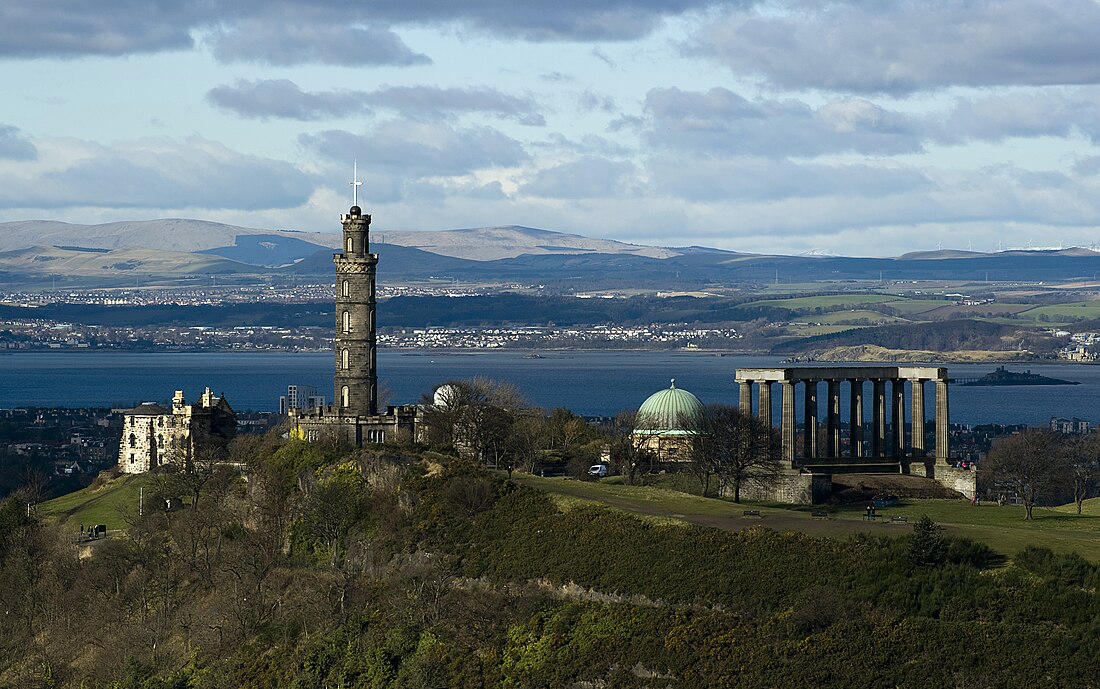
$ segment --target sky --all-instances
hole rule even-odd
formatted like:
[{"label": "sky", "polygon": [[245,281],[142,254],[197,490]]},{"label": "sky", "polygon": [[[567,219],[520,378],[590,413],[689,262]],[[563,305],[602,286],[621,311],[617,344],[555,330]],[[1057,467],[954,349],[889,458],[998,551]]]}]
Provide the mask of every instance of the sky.
[{"label": "sky", "polygon": [[0,20],[0,221],[39,219],[84,223],[187,217],[261,228],[339,231],[338,215],[351,205],[352,162],[358,162],[360,203],[373,217],[373,230],[434,230],[514,224],[645,244],[716,247],[735,251],[889,256],[922,250],[1090,246],[1100,241],[1100,3],[1093,0],[859,0],[843,1],[558,0],[552,3],[509,0],[50,0],[3,0]]}]

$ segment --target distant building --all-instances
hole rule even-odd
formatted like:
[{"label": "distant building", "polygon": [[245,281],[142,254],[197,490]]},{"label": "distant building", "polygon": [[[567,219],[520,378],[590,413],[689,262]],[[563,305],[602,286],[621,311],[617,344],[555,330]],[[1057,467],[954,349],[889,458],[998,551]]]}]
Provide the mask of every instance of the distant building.
[{"label": "distant building", "polygon": [[293,409],[304,411],[325,406],[326,400],[315,387],[304,385],[293,385],[288,385],[287,395],[279,397],[279,411],[281,415],[287,415]]},{"label": "distant building", "polygon": [[122,473],[145,473],[170,462],[189,469],[197,456],[229,441],[236,432],[236,415],[224,397],[216,397],[208,387],[195,405],[187,404],[182,391],[176,391],[170,410],[153,402],[146,402],[124,412],[118,464]]},{"label": "distant building", "polygon": [[370,214],[364,214],[357,204],[340,217],[343,228],[342,252],[334,255],[336,274],[336,334],[335,338],[334,403],[329,406],[320,405],[310,408],[288,408],[287,413],[291,422],[290,437],[311,441],[329,440],[359,447],[366,445],[417,437],[422,424],[423,412],[418,405],[403,405],[379,410],[376,359],[376,275],[378,255],[370,253],[369,238]]},{"label": "distant building", "polygon": [[1080,434],[1087,434],[1091,432],[1093,428],[1091,422],[1077,418],[1068,419],[1056,417],[1050,418],[1050,430],[1056,432],[1069,435]]}]

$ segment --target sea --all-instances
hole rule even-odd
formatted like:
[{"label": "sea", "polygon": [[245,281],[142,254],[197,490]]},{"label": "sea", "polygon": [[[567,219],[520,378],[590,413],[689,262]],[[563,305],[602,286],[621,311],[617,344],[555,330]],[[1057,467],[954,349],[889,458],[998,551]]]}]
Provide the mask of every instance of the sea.
[{"label": "sea", "polygon": [[[532,403],[548,410],[560,406],[586,416],[611,416],[623,410],[635,409],[651,394],[672,384],[690,391],[706,403],[738,404],[738,390],[734,380],[736,368],[785,366],[777,357],[728,355],[697,352],[615,352],[379,350],[378,361],[383,404],[418,402],[444,382],[482,376],[514,384]],[[109,351],[0,353],[0,408],[31,406],[54,407],[131,407],[143,401],[169,402],[175,390],[183,390],[188,399],[194,399],[207,387],[224,396],[237,411],[275,411],[289,384],[315,386],[331,403],[333,355],[329,353],[140,353]],[[1100,365],[1067,364],[1010,364],[1009,369],[1080,382],[1074,386],[950,387],[951,420],[955,423],[1047,424],[1052,416],[1100,421]],[[994,370],[995,364],[947,365],[951,378],[976,378]],[[934,413],[932,384],[926,391],[929,417]],[[772,393],[778,406],[779,390]]]}]

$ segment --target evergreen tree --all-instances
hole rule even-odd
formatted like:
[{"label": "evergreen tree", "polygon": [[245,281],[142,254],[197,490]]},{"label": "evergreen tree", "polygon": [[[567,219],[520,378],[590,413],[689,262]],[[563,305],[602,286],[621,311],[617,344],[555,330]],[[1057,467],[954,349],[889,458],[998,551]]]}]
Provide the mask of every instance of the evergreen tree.
[{"label": "evergreen tree", "polygon": [[946,540],[941,532],[941,527],[926,515],[922,515],[913,527],[914,532],[909,542],[909,560],[913,565],[921,567],[932,567],[940,565],[946,560],[947,546]]}]

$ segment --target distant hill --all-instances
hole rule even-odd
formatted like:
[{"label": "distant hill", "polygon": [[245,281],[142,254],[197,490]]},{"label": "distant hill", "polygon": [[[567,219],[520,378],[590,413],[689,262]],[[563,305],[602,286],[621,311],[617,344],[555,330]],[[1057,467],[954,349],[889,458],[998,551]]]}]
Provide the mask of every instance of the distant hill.
[{"label": "distant hill", "polygon": [[0,253],[0,272],[16,275],[56,275],[94,277],[145,275],[174,275],[248,273],[256,272],[256,268],[220,257],[184,252],[130,248],[115,250],[38,246]]},{"label": "distant hill", "polygon": [[[581,289],[701,290],[713,285],[826,280],[1065,281],[1100,277],[1100,253],[1085,249],[1012,251],[989,254],[961,251],[914,252],[897,258],[862,258],[812,255],[794,256],[747,254],[702,247],[653,247],[517,226],[422,232],[373,230],[371,247],[382,256],[379,276],[390,283],[431,278],[468,282],[541,284]],[[86,225],[46,221],[0,222],[0,281],[33,283],[47,276],[63,274],[102,285],[117,283],[120,275],[182,276],[225,273],[281,275],[290,280],[332,276],[332,253],[340,247],[340,233],[248,228],[199,220],[167,219]]]},{"label": "distant hill", "polygon": [[473,260],[486,261],[530,255],[592,254],[629,255],[660,259],[681,255],[681,251],[669,248],[640,245],[513,225],[514,226],[414,232],[388,232],[376,233],[385,243],[415,248],[441,255]]}]

